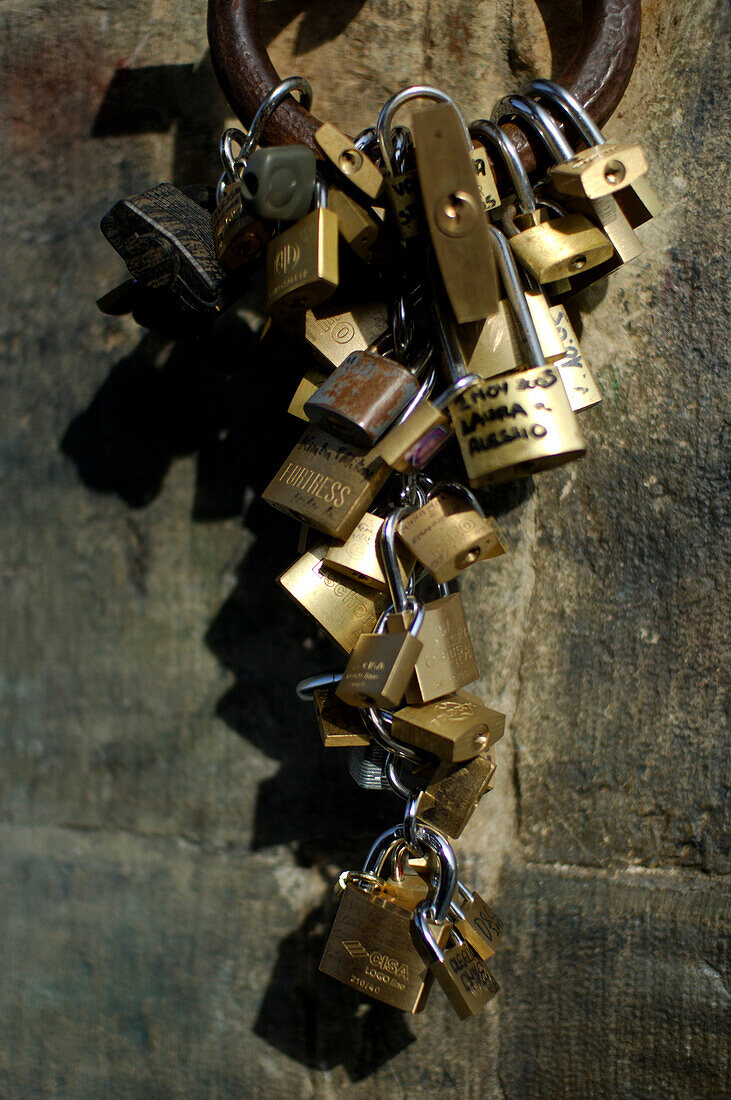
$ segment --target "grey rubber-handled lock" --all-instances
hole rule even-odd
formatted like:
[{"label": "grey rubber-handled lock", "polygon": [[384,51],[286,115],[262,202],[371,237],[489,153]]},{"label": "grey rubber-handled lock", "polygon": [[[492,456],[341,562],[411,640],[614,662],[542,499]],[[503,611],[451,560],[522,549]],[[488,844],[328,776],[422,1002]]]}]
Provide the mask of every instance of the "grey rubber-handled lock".
[{"label": "grey rubber-handled lock", "polygon": [[316,158],[312,150],[302,144],[280,147],[259,147],[248,158],[240,183],[242,193],[251,213],[263,220],[298,221],[309,212],[312,202],[316,170]]}]

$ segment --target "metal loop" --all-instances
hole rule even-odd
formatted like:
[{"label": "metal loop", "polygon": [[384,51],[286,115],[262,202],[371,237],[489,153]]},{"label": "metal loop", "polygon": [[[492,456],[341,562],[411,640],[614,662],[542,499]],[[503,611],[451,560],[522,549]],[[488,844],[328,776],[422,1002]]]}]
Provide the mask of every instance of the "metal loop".
[{"label": "metal loop", "polygon": [[398,772],[396,755],[394,754],[389,756],[386,766],[386,774],[393,791],[400,797],[408,801],[412,795],[412,789],[406,786],[403,782]]},{"label": "metal loop", "polygon": [[527,213],[533,212],[536,208],[536,199],[528,176],[516,146],[502,129],[489,119],[477,119],[469,125],[469,135],[484,144],[489,144],[500,156],[510,177],[521,211]]},{"label": "metal loop", "polygon": [[300,680],[296,686],[295,691],[298,699],[305,701],[312,701],[315,690],[332,686],[339,683],[343,676],[343,671],[325,671]]},{"label": "metal loop", "polygon": [[427,499],[430,500],[441,493],[448,493],[463,498],[473,508],[482,519],[486,519],[486,515],[482,506],[473,492],[466,486],[458,482],[440,482],[432,485],[428,492]]},{"label": "metal loop", "polygon": [[300,102],[305,109],[309,109],[312,103],[313,94],[311,84],[302,76],[293,76],[282,81],[265,96],[253,118],[249,132],[239,158],[245,164],[263,134],[269,120],[280,104],[294,91],[299,91],[301,95]]},{"label": "metal loop", "polygon": [[390,724],[391,714],[374,707],[361,708],[361,716],[365,726],[374,741],[391,756],[395,756],[414,763],[421,763],[423,759],[422,755],[415,749],[393,738],[390,732]]},{"label": "metal loop", "polygon": [[[426,85],[412,85],[397,92],[386,101],[380,113],[376,126],[384,169],[389,172],[393,171],[394,144],[391,132],[393,119],[397,111],[408,101],[418,98],[424,98],[446,103],[458,110],[452,97],[447,93],[434,87]],[[466,138],[469,142],[469,137],[466,126],[462,118]]]},{"label": "metal loop", "polygon": [[476,385],[486,382],[482,377],[474,374],[468,374],[458,379],[438,396],[433,402],[434,407],[441,411],[457,396],[464,390]]},{"label": "metal loop", "polygon": [[557,164],[573,158],[574,151],[553,117],[539,104],[523,95],[512,94],[504,97],[497,102],[491,116],[492,120],[499,123],[507,119],[518,119],[528,124],[537,135]]},{"label": "metal loop", "polygon": [[530,367],[545,367],[545,358],[536,327],[526,299],[525,292],[515,258],[506,238],[495,226],[489,225],[488,230],[490,241],[500,273],[501,279],[519,328],[520,335],[525,347]]},{"label": "metal loop", "polygon": [[522,93],[534,99],[546,99],[554,106],[560,108],[576,129],[589,147],[604,144],[607,140],[604,135],[589,114],[572,93],[555,82],[542,78],[533,80],[522,89]]},{"label": "metal loop", "polygon": [[420,791],[409,792],[404,818],[404,838],[409,848],[413,851],[418,850],[418,843],[416,831],[418,822],[417,816]]},{"label": "metal loop", "polygon": [[239,147],[239,158],[248,136],[241,130],[237,128],[232,127],[225,130],[221,136],[219,148],[220,156],[223,167],[230,180],[234,180],[238,174],[237,163],[238,157],[233,156],[232,143],[235,142]]},{"label": "metal loop", "polygon": [[398,523],[415,509],[411,506],[403,505],[391,512],[379,530],[377,537],[377,551],[388,583],[394,610],[400,613],[408,610],[409,600],[403,582],[395,547],[395,541]]}]

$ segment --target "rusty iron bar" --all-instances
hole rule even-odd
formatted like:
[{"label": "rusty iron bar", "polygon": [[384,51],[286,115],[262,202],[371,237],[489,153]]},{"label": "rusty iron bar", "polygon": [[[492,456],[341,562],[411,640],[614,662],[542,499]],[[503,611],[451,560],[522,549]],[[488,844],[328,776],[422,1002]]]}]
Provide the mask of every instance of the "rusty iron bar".
[{"label": "rusty iron bar", "polygon": [[[583,0],[581,37],[576,53],[566,69],[558,78],[558,82],[574,94],[599,125],[603,125],[619,103],[632,74],[639,46],[641,21],[640,0]],[[235,114],[248,126],[263,98],[281,80],[268,55],[260,32],[259,15],[260,0],[208,0],[208,34],[213,64],[220,84]],[[291,98],[282,103],[267,125],[263,139],[269,144],[302,143],[320,153],[313,136],[321,122]],[[507,124],[505,130],[518,147],[522,159],[528,172],[536,169],[536,158],[526,133],[518,126]],[[495,165],[496,170],[501,174],[501,165]]]}]

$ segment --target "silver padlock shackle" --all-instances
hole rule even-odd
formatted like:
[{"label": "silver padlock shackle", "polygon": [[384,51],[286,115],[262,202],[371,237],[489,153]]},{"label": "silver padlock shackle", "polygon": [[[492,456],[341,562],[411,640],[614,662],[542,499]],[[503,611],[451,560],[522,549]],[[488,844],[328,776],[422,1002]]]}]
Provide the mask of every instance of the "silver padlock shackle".
[{"label": "silver padlock shackle", "polygon": [[472,490],[458,482],[437,482],[431,487],[427,495],[429,501],[441,493],[445,493],[460,497],[465,500],[477,513],[483,519],[487,518],[483,508]]},{"label": "silver padlock shackle", "polygon": [[521,212],[526,213],[535,212],[537,205],[535,195],[525,168],[516,146],[499,126],[487,119],[477,119],[469,125],[470,136],[484,143],[489,143],[499,154],[512,182]]},{"label": "silver padlock shackle", "polygon": [[263,133],[271,117],[279,105],[294,91],[300,91],[300,103],[307,111],[311,107],[313,96],[312,86],[303,76],[292,76],[283,80],[266,95],[262,101],[252,120],[251,126],[238,160],[245,165],[248,159]]},{"label": "silver padlock shackle", "polygon": [[377,547],[377,553],[388,583],[392,601],[395,613],[403,613],[409,609],[411,597],[408,596],[402,579],[395,547],[398,523],[407,515],[414,511],[414,506],[403,505],[391,511],[378,531],[376,543]]},{"label": "silver padlock shackle", "polygon": [[[432,899],[420,903],[417,909],[422,908],[432,923],[442,924],[446,921],[458,882],[458,870],[456,856],[454,850],[445,837],[436,830],[420,821],[415,830],[417,839],[422,848],[426,847],[437,856],[439,863],[439,877]],[[393,841],[406,840],[403,823],[395,827],[387,830],[377,838],[367,856],[363,866],[363,873],[372,873],[383,849],[389,848]]]},{"label": "silver padlock shackle", "polygon": [[569,119],[589,147],[606,143],[606,138],[589,114],[571,92],[555,82],[541,78],[529,82],[522,90],[522,94],[535,98],[548,100],[553,106],[559,107]]},{"label": "silver padlock shackle", "polygon": [[[245,132],[235,127],[230,127],[222,132],[219,148],[220,156],[224,171],[230,180],[235,180],[238,173],[237,162],[239,160],[247,139]],[[233,141],[239,146],[239,156],[235,158],[232,148]]]},{"label": "silver padlock shackle", "polygon": [[[411,609],[413,616],[407,628],[407,633],[417,635],[424,621],[425,613],[425,609],[423,603],[414,595],[406,593],[406,606],[404,609],[404,613]],[[375,628],[374,633],[382,635],[385,631],[388,619],[393,613],[393,608],[389,607],[380,617]]]},{"label": "silver padlock shackle", "polygon": [[492,120],[499,124],[505,120],[517,119],[527,123],[540,139],[556,163],[562,163],[573,158],[574,150],[551,115],[535,101],[519,94],[512,94],[499,99],[491,115]]},{"label": "silver padlock shackle", "polygon": [[488,225],[488,232],[502,282],[517,321],[520,335],[528,357],[530,367],[546,367],[545,358],[536,327],[526,299],[525,292],[516,260],[504,234],[494,226]]},{"label": "silver padlock shackle", "polygon": [[393,790],[397,795],[407,801],[412,795],[412,789],[406,786],[403,782],[397,768],[397,759],[395,755],[390,755],[386,765],[386,775]]},{"label": "silver padlock shackle", "polygon": [[371,149],[375,150],[378,144],[378,139],[375,127],[366,127],[357,135],[353,141],[353,147],[362,152],[368,155]]},{"label": "silver padlock shackle", "polygon": [[423,757],[416,749],[393,738],[390,732],[390,726],[391,714],[374,706],[361,708],[361,718],[367,730],[374,741],[392,757],[396,756],[414,762],[422,763]]},{"label": "silver padlock shackle", "polygon": [[462,115],[453,98],[447,93],[435,87],[426,85],[412,85],[401,90],[393,95],[384,105],[379,115],[376,126],[384,169],[392,173],[393,167],[394,144],[391,134],[393,118],[398,110],[407,102],[413,99],[422,98],[428,99],[449,104],[456,110],[462,122],[466,140],[471,145],[467,128]]},{"label": "silver padlock shackle", "polygon": [[339,683],[342,679],[343,675],[343,671],[325,671],[300,680],[297,684],[295,690],[298,699],[305,701],[312,701],[315,690],[332,686]]}]

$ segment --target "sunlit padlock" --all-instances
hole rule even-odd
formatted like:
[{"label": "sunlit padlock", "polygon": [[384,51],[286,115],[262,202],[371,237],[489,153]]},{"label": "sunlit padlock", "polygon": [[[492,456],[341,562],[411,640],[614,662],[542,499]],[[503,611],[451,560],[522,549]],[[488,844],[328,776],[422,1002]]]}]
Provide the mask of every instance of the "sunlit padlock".
[{"label": "sunlit padlock", "polygon": [[[516,299],[517,314],[531,369],[480,382],[463,390],[450,405],[450,413],[470,484],[476,487],[532,473],[566,463],[583,455],[585,447],[576,416],[572,411],[557,368],[545,364],[539,339],[529,310]],[[455,333],[455,327],[437,290],[434,299],[440,342],[450,374],[455,380],[465,374],[466,366]],[[503,235],[492,225],[489,230],[498,250],[499,267],[507,279],[516,277],[514,258]]]},{"label": "sunlit padlock", "polygon": [[336,694],[336,686],[318,688],[314,692],[315,716],[319,732],[325,747],[347,748],[368,746],[371,739],[361,720],[359,711],[343,702]]},{"label": "sunlit padlock", "polygon": [[328,546],[322,542],[301,555],[295,563],[278,578],[278,582],[299,604],[328,636],[347,653],[351,652],[362,633],[372,631],[390,602],[388,596],[329,569],[322,563]]},{"label": "sunlit padlock", "polygon": [[366,130],[353,141],[330,123],[325,123],[315,133],[315,140],[328,159],[349,184],[362,193],[364,197],[372,202],[378,199],[383,191],[384,181],[382,173],[368,155],[368,149],[375,136],[375,130]]},{"label": "sunlit padlock", "polygon": [[584,194],[588,199],[611,192],[633,229],[647,222],[659,212],[659,202],[645,175],[647,165],[641,146],[624,146],[607,140],[588,112],[570,92],[553,82],[542,79],[533,81],[525,88],[524,94],[540,99],[544,99],[567,115],[589,148],[576,154],[573,160],[549,169],[555,190],[569,194]]},{"label": "sunlit padlock", "polygon": [[448,582],[476,562],[499,556],[505,552],[506,546],[495,521],[487,518],[480,504],[470,491],[457,482],[432,487],[429,492],[427,503],[404,518],[399,525],[399,537],[406,547],[429,571],[438,584]]},{"label": "sunlit padlock", "polygon": [[454,763],[443,760],[430,777],[419,798],[417,815],[428,824],[452,838],[460,837],[483,796],[493,789],[496,766],[493,748],[484,748],[470,760]]},{"label": "sunlit padlock", "polygon": [[489,750],[503,735],[506,720],[504,715],[486,706],[477,695],[463,690],[455,690],[429,702],[419,701],[394,711],[391,728],[393,738],[451,764],[469,760]]},{"label": "sunlit padlock", "polygon": [[[378,838],[367,858],[362,872],[341,876],[344,888],[340,904],[320,965],[320,970],[351,988],[401,1010],[416,1013],[424,1009],[432,981],[428,967],[415,947],[412,926],[412,914],[407,906],[398,904],[390,892],[383,890],[383,880],[369,868],[381,864],[383,855],[403,833],[403,826],[388,831]],[[455,892],[457,877],[456,861],[452,852],[452,861],[440,876],[440,888],[433,903],[439,918],[443,921]],[[419,836],[427,837],[427,829],[419,826]],[[428,830],[430,837],[437,839],[433,830]]]},{"label": "sunlit padlock", "polygon": [[311,423],[359,447],[372,448],[409,404],[419,391],[420,383],[413,371],[377,351],[388,343],[390,337],[384,333],[384,339],[366,351],[351,353],[320,387],[305,405],[305,411]]},{"label": "sunlit padlock", "polygon": [[374,633],[361,635],[351,654],[342,679],[337,689],[338,697],[352,706],[390,708],[398,706],[403,697],[423,647],[418,635],[424,622],[424,606],[413,597],[406,597],[411,618],[407,627],[403,627],[403,618],[399,617],[395,630],[388,627],[392,614],[387,611],[377,625]]},{"label": "sunlit padlock", "polygon": [[377,463],[353,447],[310,425],[263,493],[263,499],[276,508],[334,538],[345,539],[351,534],[390,474],[389,466]]},{"label": "sunlit padlock", "polygon": [[483,960],[490,958],[498,948],[504,928],[503,923],[479,894],[469,890],[460,880],[457,892],[450,908],[450,916],[456,930]]},{"label": "sunlit padlock", "polygon": [[[613,195],[605,195],[595,199],[567,199],[580,212],[578,216],[583,217],[587,214],[597,222],[612,245],[612,254],[597,265],[586,264],[561,274],[571,277],[573,291],[584,288],[641,253],[643,248]],[[493,112],[493,120],[498,121],[516,118],[530,126],[540,139],[556,164],[572,160],[574,154],[573,149],[552,117],[540,104],[524,96],[510,95],[499,101]],[[511,240],[511,245],[525,264],[527,254],[521,245],[519,240],[524,234],[520,233]],[[537,276],[541,282],[551,281]],[[518,229],[523,227],[516,221]]]},{"label": "sunlit padlock", "polygon": [[[388,584],[377,549],[378,535],[384,521],[383,517],[367,511],[356,527],[344,542],[331,545],[324,559],[327,567],[352,577],[357,581],[384,592],[388,591]],[[412,554],[404,546],[398,546],[396,550],[402,582],[406,583],[413,570],[415,562]]]},{"label": "sunlit padlock", "polygon": [[267,279],[266,304],[267,311],[304,310],[312,308],[332,295],[338,286],[339,278],[338,237],[338,219],[334,212],[327,209],[327,186],[319,176],[315,184],[316,208],[295,224],[271,240],[267,247],[266,275]]},{"label": "sunlit padlock", "polygon": [[439,944],[430,924],[427,903],[420,903],[415,910],[413,919],[423,945],[423,954],[432,960],[429,969],[440,985],[455,1012],[460,1019],[467,1019],[483,1008],[499,991],[499,987],[485,963],[464,938],[452,927],[451,934],[452,944],[442,948]]}]

